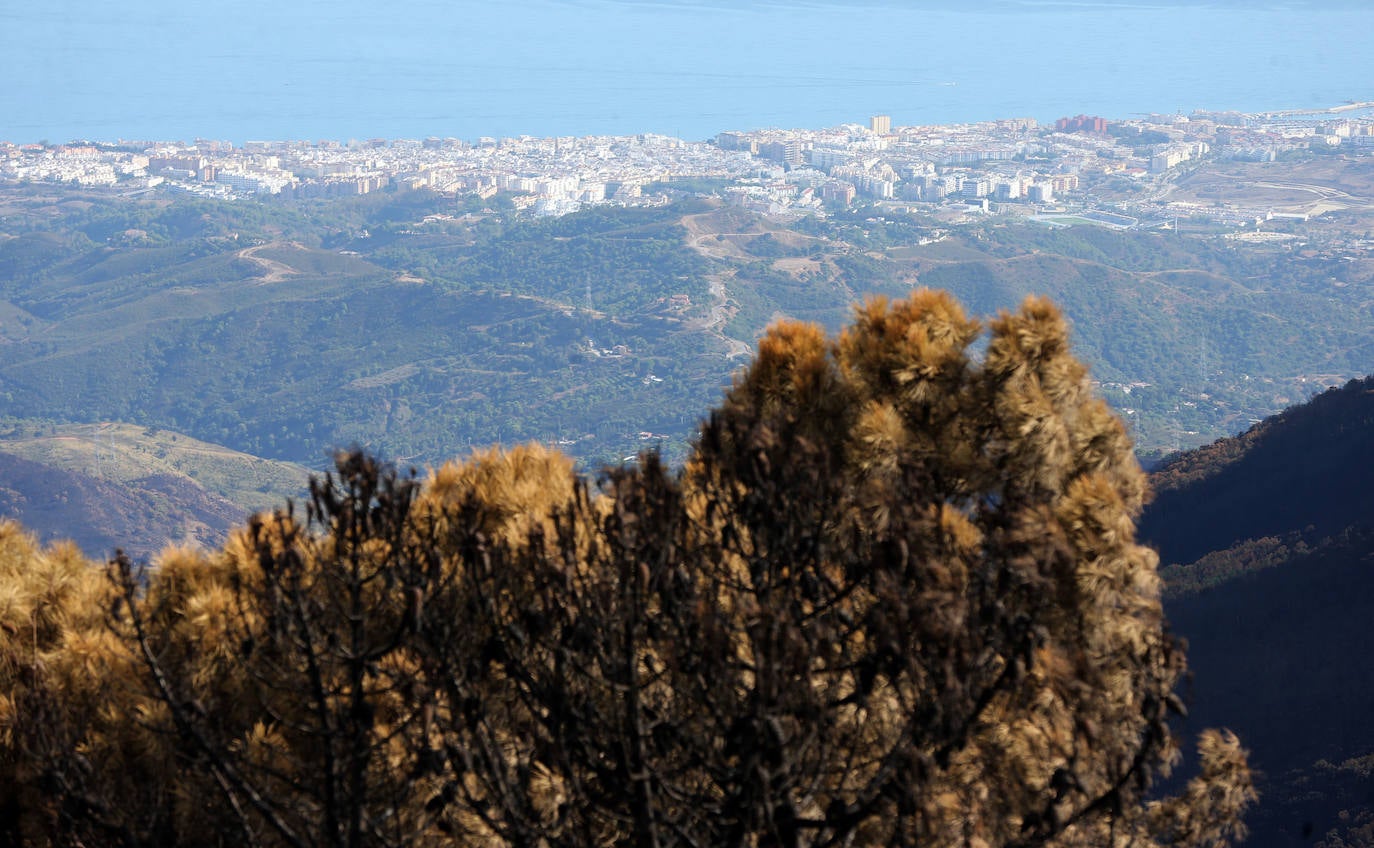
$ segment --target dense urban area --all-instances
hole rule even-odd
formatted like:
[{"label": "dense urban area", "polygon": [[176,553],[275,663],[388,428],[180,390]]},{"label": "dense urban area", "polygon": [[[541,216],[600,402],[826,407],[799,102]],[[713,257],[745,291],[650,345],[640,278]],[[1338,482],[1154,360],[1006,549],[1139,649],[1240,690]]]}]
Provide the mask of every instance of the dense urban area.
[{"label": "dense urban area", "polygon": [[390,186],[425,189],[485,201],[504,192],[518,209],[540,216],[559,216],[592,205],[654,205],[668,202],[670,188],[709,185],[739,207],[781,218],[826,212],[865,202],[909,212],[916,203],[954,223],[984,214],[1033,216],[1050,223],[1091,222],[1108,227],[1177,226],[1179,219],[1203,219],[1233,227],[1341,208],[1340,190],[1312,186],[1315,202],[1295,211],[1257,200],[1173,196],[1177,178],[1203,158],[1263,162],[1313,152],[1374,155],[1374,121],[1367,103],[1352,103],[1315,113],[1198,112],[1118,121],[1083,115],[1058,119],[1051,128],[1027,117],[946,126],[894,126],[889,115],[826,129],[731,131],[700,143],[654,134],[614,137],[509,138],[336,141],[250,141],[238,146],[225,141],[0,144],[0,181],[126,187],[129,193],[164,191],[230,199],[257,194],[316,197],[366,194]]}]

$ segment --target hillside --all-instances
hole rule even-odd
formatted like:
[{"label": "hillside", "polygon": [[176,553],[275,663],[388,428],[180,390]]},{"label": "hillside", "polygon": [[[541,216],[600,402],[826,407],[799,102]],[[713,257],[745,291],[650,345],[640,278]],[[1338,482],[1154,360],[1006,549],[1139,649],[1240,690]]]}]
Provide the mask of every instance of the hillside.
[{"label": "hillside", "polygon": [[[1325,844],[1370,845],[1369,836],[1348,833],[1374,822],[1374,785],[1370,779],[1374,758],[1374,653],[1369,650],[1369,623],[1374,620],[1374,535],[1363,534],[1326,546],[1200,594],[1166,599],[1166,609],[1174,631],[1187,640],[1189,667],[1194,676],[1186,736],[1221,723],[1238,733],[1251,753],[1251,765],[1261,772],[1259,808],[1248,817],[1253,836],[1246,844],[1255,848]],[[1327,837],[1333,830],[1346,842],[1341,844]]]},{"label": "hillside", "polygon": [[1374,378],[1364,378],[1321,394],[1309,402],[1270,418],[1241,434],[1183,454],[1158,467],[1153,475],[1156,497],[1142,521],[1140,532],[1158,546],[1165,564],[1190,564],[1209,552],[1227,549],[1248,540],[1303,534],[1310,542],[1339,533],[1349,526],[1374,522],[1374,490],[1368,485],[1367,470],[1374,467]]},{"label": "hillside", "polygon": [[0,438],[0,517],[18,521],[45,540],[72,539],[89,555],[101,559],[119,547],[137,558],[149,557],[169,543],[211,547],[222,543],[228,531],[240,525],[250,512],[274,508],[303,493],[308,473],[303,467],[260,459],[174,433],[118,424],[56,426],[33,422],[10,422]]},{"label": "hillside", "polygon": [[163,475],[144,478],[124,486],[77,472],[67,471],[0,452],[0,519],[16,520],[44,541],[71,540],[90,556],[101,560],[120,548],[136,558],[146,559],[168,544],[187,544],[203,548],[222,540],[228,531],[242,522],[246,511],[177,478]]},{"label": "hillside", "polygon": [[592,468],[657,444],[675,462],[684,456],[695,428],[766,325],[783,315],[841,327],[854,303],[869,295],[901,296],[918,285],[948,289],[978,314],[993,314],[1036,292],[1054,297],[1074,324],[1075,350],[1089,362],[1104,394],[1130,422],[1142,450],[1159,453],[1231,434],[1326,387],[1374,369],[1374,261],[1281,243],[1245,245],[1216,237],[1079,227],[1055,228],[1001,217],[952,225],[913,213],[872,209],[783,223],[700,197],[657,208],[595,209],[555,219],[514,218],[498,196],[491,209],[421,191],[325,201],[141,201],[96,193],[28,195],[10,188],[0,230],[0,414],[65,422],[123,421],[180,432],[242,452],[314,466],[335,447],[357,443],[403,462],[434,464],[483,444],[532,440],[556,444]]},{"label": "hillside", "polygon": [[[652,210],[496,228],[489,221],[410,231],[430,206],[412,208],[404,196],[381,207],[326,204],[304,213],[278,209],[258,222],[241,220],[239,207],[201,203],[150,210],[117,201],[69,215],[57,226],[45,215],[8,217],[32,228],[0,243],[0,335],[8,340],[0,375],[0,413],[61,421],[123,420],[173,430],[258,455],[315,465],[336,446],[361,443],[401,461],[439,462],[477,444],[535,439],[560,442],[595,461],[616,461],[648,439],[683,442],[696,419],[677,410],[708,408],[733,367],[723,340],[689,322],[706,308],[705,260],[685,246],[674,218]],[[162,239],[127,243],[118,236],[133,222]]]},{"label": "hillside", "polygon": [[1166,609],[1175,631],[1188,641],[1189,666],[1196,674],[1188,728],[1202,728],[1223,721],[1241,735],[1252,752],[1252,764],[1263,773],[1261,807],[1251,818],[1254,846],[1367,845],[1374,829],[1370,758],[1374,753],[1374,653],[1368,650],[1369,621],[1374,620],[1374,499],[1367,480],[1374,463],[1374,379],[1355,380],[1253,427],[1244,434],[1177,456],[1152,475],[1157,495],[1140,522],[1140,537],[1160,549],[1167,584]]}]

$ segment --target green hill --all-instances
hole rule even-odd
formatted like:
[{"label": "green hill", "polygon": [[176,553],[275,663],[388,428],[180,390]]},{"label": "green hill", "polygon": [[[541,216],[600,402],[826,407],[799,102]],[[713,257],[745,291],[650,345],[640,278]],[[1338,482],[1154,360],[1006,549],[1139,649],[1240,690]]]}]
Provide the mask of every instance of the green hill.
[{"label": "green hill", "polygon": [[1229,435],[1318,391],[1374,369],[1374,267],[1284,245],[1243,246],[1205,237],[993,221],[951,229],[915,215],[854,213],[783,223],[703,200],[645,209],[595,209],[551,220],[522,220],[421,191],[347,199],[226,203],[192,200],[147,202],[88,193],[79,204],[13,200],[0,232],[0,415],[70,422],[123,421],[181,432],[247,453],[313,465],[334,448],[355,442],[403,462],[436,463],[481,444],[535,440],[554,443],[590,465],[620,459],[649,444],[661,444],[670,459],[681,458],[696,426],[764,326],[783,315],[840,327],[854,302],[870,294],[902,295],[915,285],[946,288],[981,315],[1012,307],[1030,292],[1052,296],[1073,322],[1076,350],[1090,363],[1105,395],[1131,422],[1142,450],[1159,453]]}]

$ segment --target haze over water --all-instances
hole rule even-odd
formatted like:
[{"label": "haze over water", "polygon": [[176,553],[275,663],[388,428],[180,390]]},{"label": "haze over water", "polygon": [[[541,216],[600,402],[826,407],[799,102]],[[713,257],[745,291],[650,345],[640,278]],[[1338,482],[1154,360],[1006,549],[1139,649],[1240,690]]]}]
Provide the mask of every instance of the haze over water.
[{"label": "haze over water", "polygon": [[153,0],[114,5],[98,0],[49,0],[0,8],[0,140],[17,142],[134,139],[321,139],[663,133],[697,140],[727,129],[828,126],[888,113],[895,124],[948,123],[1028,115],[1044,121],[1081,112],[1119,118],[1146,112],[1330,107],[1346,100],[1374,100],[1374,3],[1309,2],[1259,8],[1234,0],[1199,8],[1186,2],[936,2],[815,0],[811,2],[551,0],[487,3],[410,0],[385,4],[358,0],[243,0],[229,6]]}]

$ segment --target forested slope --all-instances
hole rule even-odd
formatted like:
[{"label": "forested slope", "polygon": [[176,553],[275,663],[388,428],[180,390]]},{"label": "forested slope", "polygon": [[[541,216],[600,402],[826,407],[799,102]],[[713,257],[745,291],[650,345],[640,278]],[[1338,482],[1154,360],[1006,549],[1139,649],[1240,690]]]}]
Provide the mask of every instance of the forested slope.
[{"label": "forested slope", "polygon": [[1369,622],[1374,620],[1374,500],[1368,482],[1374,463],[1374,379],[1355,380],[1263,422],[1243,434],[1175,457],[1151,476],[1157,495],[1140,522],[1140,537],[1159,548],[1165,564],[1166,608],[1175,631],[1187,640],[1194,678],[1191,727],[1220,719],[1244,737],[1260,774],[1261,804],[1252,818],[1253,846],[1374,845],[1374,791],[1369,764],[1374,753],[1374,651],[1370,651]]},{"label": "forested slope", "polygon": [[1272,567],[1198,594],[1166,599],[1166,610],[1175,632],[1186,639],[1192,673],[1189,729],[1223,724],[1242,736],[1259,773],[1260,802],[1249,818],[1254,848],[1322,844],[1329,847],[1374,845],[1374,778],[1374,651],[1370,651],[1370,622],[1374,620],[1374,535],[1366,534],[1284,560]]},{"label": "forested slope", "polygon": [[1157,545],[1166,564],[1188,564],[1210,552],[1226,549],[1247,540],[1303,534],[1309,543],[1337,534],[1349,526],[1374,524],[1374,493],[1367,476],[1374,467],[1374,378],[1363,378],[1326,392],[1307,403],[1265,420],[1244,433],[1178,456],[1157,469],[1152,477],[1157,495],[1141,522],[1141,534]]},{"label": "forested slope", "polygon": [[357,441],[397,459],[434,464],[476,445],[532,439],[554,443],[591,465],[628,456],[645,443],[663,444],[669,458],[684,457],[699,411],[711,405],[759,333],[779,316],[811,320],[836,330],[865,295],[901,296],[918,286],[948,289],[983,314],[1012,307],[1028,294],[1047,294],[1061,304],[1105,397],[1127,417],[1142,449],[1159,451],[1230,434],[1327,386],[1374,370],[1372,264],[1284,246],[1242,246],[1205,237],[1081,227],[1058,229],[997,219],[949,228],[914,215],[849,212],[785,224],[701,198],[659,208],[591,210],[547,221],[516,218],[499,196],[490,208],[423,192],[398,192],[338,200],[219,203],[187,199],[151,201],[46,188],[28,195],[14,188],[0,202],[0,414],[65,422],[118,421],[170,429],[241,451],[318,466],[333,448]]},{"label": "forested slope", "polygon": [[[158,212],[131,204],[28,224],[32,228],[0,241],[0,332],[8,342],[0,370],[0,413],[61,421],[123,421],[174,429],[245,452],[319,465],[334,447],[355,442],[420,462],[438,462],[474,444],[532,439],[563,442],[584,456],[610,461],[638,447],[642,431],[682,447],[694,421],[677,410],[704,407],[717,395],[732,366],[719,339],[690,329],[689,320],[706,309],[705,260],[685,246],[671,216],[660,212],[587,215],[570,221],[513,224],[494,237],[477,224],[412,232],[427,207],[411,208],[401,198],[390,206],[353,208],[347,227],[319,208],[308,218],[282,210],[269,221],[245,221],[213,204],[187,204],[198,213],[188,221],[175,204]],[[122,213],[145,228],[132,243],[104,219]]]}]

